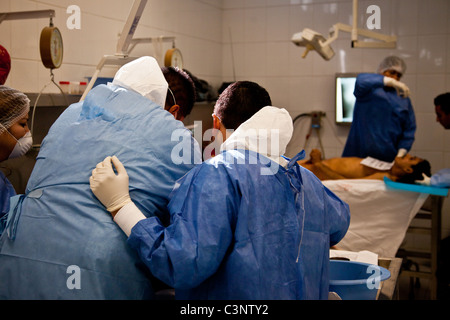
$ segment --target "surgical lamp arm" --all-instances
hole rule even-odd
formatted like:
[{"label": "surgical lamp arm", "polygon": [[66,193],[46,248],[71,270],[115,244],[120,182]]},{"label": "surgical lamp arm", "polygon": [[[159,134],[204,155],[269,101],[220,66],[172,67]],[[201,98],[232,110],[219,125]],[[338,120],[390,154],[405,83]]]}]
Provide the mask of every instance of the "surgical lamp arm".
[{"label": "surgical lamp arm", "polygon": [[104,55],[101,59],[97,66],[95,71],[80,100],[83,101],[89,92],[92,88],[100,73],[102,69],[105,65],[112,65],[121,66],[137,58],[128,56],[130,43],[132,43],[132,39],[137,27],[148,0],[135,0],[131,8],[116,47],[116,55]]},{"label": "surgical lamp arm", "polygon": [[[163,37],[155,38],[150,37],[146,38],[136,38],[132,39],[130,43],[130,47],[128,50],[127,54],[130,54],[136,46],[137,44],[146,43],[152,43],[155,41],[159,40],[163,42],[171,42],[174,44],[175,40],[175,37],[173,36],[161,36]],[[175,46],[175,45],[172,46],[176,47]]]},{"label": "surgical lamp arm", "polygon": [[306,57],[309,52],[309,51],[313,51],[315,50],[313,46],[309,44],[306,44],[305,49],[305,50],[302,55],[302,58],[306,58]]},{"label": "surgical lamp arm", "polygon": [[[302,57],[305,58],[309,51],[314,50],[318,52],[325,60],[329,60],[335,55],[330,45],[334,41],[338,38],[339,31],[342,31],[351,33],[352,48],[396,48],[396,43],[397,39],[396,36],[391,36],[378,33],[373,31],[361,29],[357,28],[358,16],[358,0],[353,0],[353,26],[340,23],[335,24],[330,30],[330,34],[327,40],[320,34],[310,29],[306,28],[300,33],[294,34],[292,41],[297,45],[306,47]],[[381,41],[365,41],[359,42],[358,39],[358,35],[359,35]]]},{"label": "surgical lamp arm", "polygon": [[117,44],[116,51],[116,55],[126,55],[128,51],[128,48],[131,42],[136,29],[139,22],[148,0],[135,0],[132,6],[120,37]]},{"label": "surgical lamp arm", "polygon": [[[345,32],[352,33],[352,47],[359,48],[396,48],[396,36],[391,36],[382,34],[368,30],[356,28],[356,29],[349,25],[338,23],[331,28],[330,33],[330,37],[321,45],[325,46],[329,45],[338,38],[339,31],[343,31]],[[383,42],[359,42],[356,35],[360,35],[365,37],[382,41]]]}]

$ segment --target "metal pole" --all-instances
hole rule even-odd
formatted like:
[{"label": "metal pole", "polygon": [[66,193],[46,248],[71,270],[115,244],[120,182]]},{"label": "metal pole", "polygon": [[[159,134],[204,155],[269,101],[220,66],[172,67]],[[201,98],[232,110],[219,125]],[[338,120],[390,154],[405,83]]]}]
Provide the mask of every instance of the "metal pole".
[{"label": "metal pole", "polygon": [[353,0],[353,23],[351,36],[352,40],[352,42],[356,42],[358,39],[358,0]]},{"label": "metal pole", "polygon": [[49,17],[51,18],[55,16],[55,10],[37,10],[33,11],[29,11],[11,12],[4,12],[0,13],[0,23],[7,20],[19,20],[28,19],[45,18]]},{"label": "metal pole", "polygon": [[116,52],[117,55],[126,55],[128,51],[128,47],[130,44],[138,24],[141,17],[144,9],[147,3],[147,0],[135,0],[135,1],[131,9],[126,22],[120,38],[117,45]]}]

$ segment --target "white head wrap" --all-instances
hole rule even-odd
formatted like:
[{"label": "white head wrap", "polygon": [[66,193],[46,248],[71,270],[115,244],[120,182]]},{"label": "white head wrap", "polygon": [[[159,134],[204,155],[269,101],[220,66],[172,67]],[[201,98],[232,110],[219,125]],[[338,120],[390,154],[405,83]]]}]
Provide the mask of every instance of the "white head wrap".
[{"label": "white head wrap", "polygon": [[261,154],[282,165],[284,162],[280,156],[284,154],[287,146],[291,139],[293,134],[293,122],[291,117],[286,109],[270,106],[266,106],[253,115],[250,119],[241,124],[221,146],[221,151],[226,150],[241,149],[250,150]]},{"label": "white head wrap", "polygon": [[135,91],[164,108],[165,104],[168,87],[168,84],[156,60],[153,57],[145,56],[126,64],[119,69],[116,74],[112,83],[112,84]]}]

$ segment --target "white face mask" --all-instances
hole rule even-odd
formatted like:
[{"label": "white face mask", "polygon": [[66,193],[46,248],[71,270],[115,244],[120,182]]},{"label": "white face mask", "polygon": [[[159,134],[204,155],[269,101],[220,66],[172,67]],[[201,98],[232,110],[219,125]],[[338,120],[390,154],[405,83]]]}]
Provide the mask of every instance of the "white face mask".
[{"label": "white face mask", "polygon": [[20,157],[26,154],[29,149],[31,148],[33,140],[32,141],[32,136],[30,131],[28,131],[23,137],[18,140],[11,134],[17,141],[17,142],[8,159],[11,159]]}]

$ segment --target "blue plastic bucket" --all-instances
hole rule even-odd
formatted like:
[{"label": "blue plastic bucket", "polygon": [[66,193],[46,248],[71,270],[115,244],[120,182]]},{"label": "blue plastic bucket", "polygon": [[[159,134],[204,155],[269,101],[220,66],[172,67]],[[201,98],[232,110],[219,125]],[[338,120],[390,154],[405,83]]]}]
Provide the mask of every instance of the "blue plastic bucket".
[{"label": "blue plastic bucket", "polygon": [[387,269],[376,265],[352,261],[330,260],[330,279],[329,292],[335,292],[340,296],[342,300],[375,300],[382,282],[390,278],[391,274]]}]

